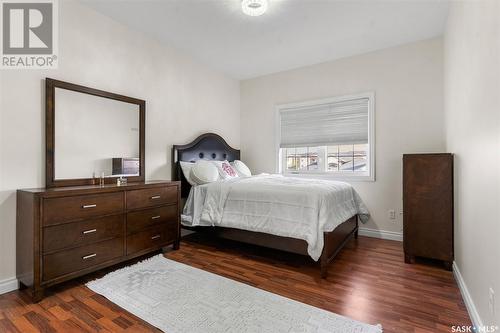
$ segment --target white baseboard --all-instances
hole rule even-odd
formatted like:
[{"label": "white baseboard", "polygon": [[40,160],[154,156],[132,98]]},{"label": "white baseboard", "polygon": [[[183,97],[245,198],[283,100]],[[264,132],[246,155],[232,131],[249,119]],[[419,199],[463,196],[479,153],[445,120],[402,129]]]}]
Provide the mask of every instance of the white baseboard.
[{"label": "white baseboard", "polygon": [[386,231],[382,230],[372,229],[360,227],[359,230],[359,235],[364,236],[389,240],[399,241],[403,241],[403,233],[401,232]]},{"label": "white baseboard", "polygon": [[5,280],[0,280],[0,294],[3,294],[8,292],[13,291],[18,289],[18,281],[14,276],[13,278],[3,279]]},{"label": "white baseboard", "polygon": [[465,283],[465,282],[455,261],[453,263],[453,271],[455,279],[457,283],[463,299],[472,322],[473,326],[478,327],[484,327],[484,325],[471,296]]}]

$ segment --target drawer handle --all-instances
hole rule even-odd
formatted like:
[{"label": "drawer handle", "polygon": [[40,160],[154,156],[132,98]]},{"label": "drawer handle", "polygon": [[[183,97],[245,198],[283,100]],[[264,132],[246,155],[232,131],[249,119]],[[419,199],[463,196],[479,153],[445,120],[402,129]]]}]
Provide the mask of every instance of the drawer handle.
[{"label": "drawer handle", "polygon": [[97,256],[97,254],[95,253],[88,255],[82,257],[83,260],[86,260]]},{"label": "drawer handle", "polygon": [[83,231],[82,234],[85,234],[83,235],[93,233],[97,231],[97,229],[91,229],[89,230]]},{"label": "drawer handle", "polygon": [[158,219],[162,216],[158,215],[156,216],[152,216],[151,219],[153,220]]},{"label": "drawer handle", "polygon": [[158,239],[162,236],[160,235],[156,235],[150,238],[153,240]]},{"label": "drawer handle", "polygon": [[151,199],[152,200],[156,200],[161,198],[161,196],[159,195],[154,195],[156,196],[152,196]]},{"label": "drawer handle", "polygon": [[90,204],[88,205],[83,205],[82,208],[85,209],[94,208],[98,206],[95,204]]}]

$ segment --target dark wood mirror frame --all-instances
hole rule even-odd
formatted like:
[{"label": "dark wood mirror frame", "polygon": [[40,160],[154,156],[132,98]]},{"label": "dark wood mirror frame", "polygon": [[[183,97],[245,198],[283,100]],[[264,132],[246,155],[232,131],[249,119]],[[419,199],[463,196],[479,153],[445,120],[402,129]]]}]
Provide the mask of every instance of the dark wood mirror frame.
[{"label": "dark wood mirror frame", "polygon": [[[143,182],[145,179],[145,101],[138,99],[96,89],[48,78],[46,78],[45,90],[46,100],[46,173],[46,188],[69,186],[94,185],[98,185],[98,179],[91,178],[71,179],[55,179],[55,161],[54,157],[55,137],[55,89],[58,88],[95,96],[138,105],[139,109],[139,175],[127,177],[129,182]],[[116,182],[116,177],[105,178],[105,183],[110,184]]]}]

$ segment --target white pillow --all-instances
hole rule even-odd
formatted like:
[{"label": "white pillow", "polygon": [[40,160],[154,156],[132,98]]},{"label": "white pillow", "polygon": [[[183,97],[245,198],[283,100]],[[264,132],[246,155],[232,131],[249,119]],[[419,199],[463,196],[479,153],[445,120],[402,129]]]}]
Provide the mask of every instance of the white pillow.
[{"label": "white pillow", "polygon": [[183,172],[184,176],[190,185],[193,185],[191,186],[197,185],[193,180],[191,177],[191,170],[195,164],[190,162],[180,161],[180,164],[182,172]]},{"label": "white pillow", "polygon": [[228,179],[238,177],[238,173],[236,171],[227,160],[223,161],[213,161],[214,165],[217,167],[219,174],[222,179]]},{"label": "white pillow", "polygon": [[235,161],[231,163],[233,167],[236,171],[240,177],[248,177],[252,176],[251,170],[248,168],[246,164],[239,160],[235,160]]},{"label": "white pillow", "polygon": [[204,160],[198,160],[192,168],[190,175],[192,179],[196,184],[200,185],[209,183],[217,181],[219,179],[219,175],[218,168],[212,163],[208,161]]}]

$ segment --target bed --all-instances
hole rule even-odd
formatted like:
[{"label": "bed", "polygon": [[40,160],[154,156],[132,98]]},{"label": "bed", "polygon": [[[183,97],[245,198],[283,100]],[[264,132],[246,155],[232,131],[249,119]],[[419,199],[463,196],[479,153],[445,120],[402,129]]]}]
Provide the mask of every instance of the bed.
[{"label": "bed", "polygon": [[[192,187],[185,177],[180,166],[180,162],[195,162],[199,160],[228,161],[240,160],[240,151],[229,146],[223,138],[216,134],[207,133],[200,136],[190,143],[183,145],[174,145],[172,152],[172,179],[181,181],[181,197],[186,200],[186,210],[188,214],[183,217],[183,228],[197,231],[210,233],[217,237],[266,247],[293,253],[309,256],[319,262],[321,277],[326,278],[329,264],[352,237],[357,238],[359,220],[366,221],[368,217],[368,212],[352,187],[346,183],[336,182],[305,180],[301,181],[276,175],[262,175]],[[224,207],[239,200],[233,196],[261,196],[263,201],[268,197],[277,197],[271,190],[259,192],[264,185],[269,189],[280,189],[281,196],[287,198],[290,186],[308,186],[312,189],[310,194],[302,192],[302,199],[308,199],[314,191],[322,193],[333,193],[337,188],[357,197],[356,209],[337,210],[343,214],[331,215],[325,215],[322,219],[321,228],[314,225],[309,228],[316,229],[317,237],[313,237],[314,241],[289,231],[290,227],[282,229],[288,232],[280,232],[270,224],[263,228],[254,228],[249,224],[231,224],[231,219],[226,217]],[[209,215],[218,217],[210,219],[206,218],[202,213],[193,213],[192,205],[202,205],[206,201],[219,202],[219,215],[215,204]],[[330,201],[326,207],[334,206],[337,196],[329,196]],[[313,210],[309,214],[298,216],[316,216],[317,212]],[[213,223],[214,219],[226,223]],[[279,224],[273,219],[275,227]],[[300,221],[295,217],[296,222],[300,225]],[[199,223],[207,220],[211,223]],[[329,225],[330,220],[337,220]],[[307,227],[309,223],[301,223]],[[231,194],[233,201],[229,200]]]}]

